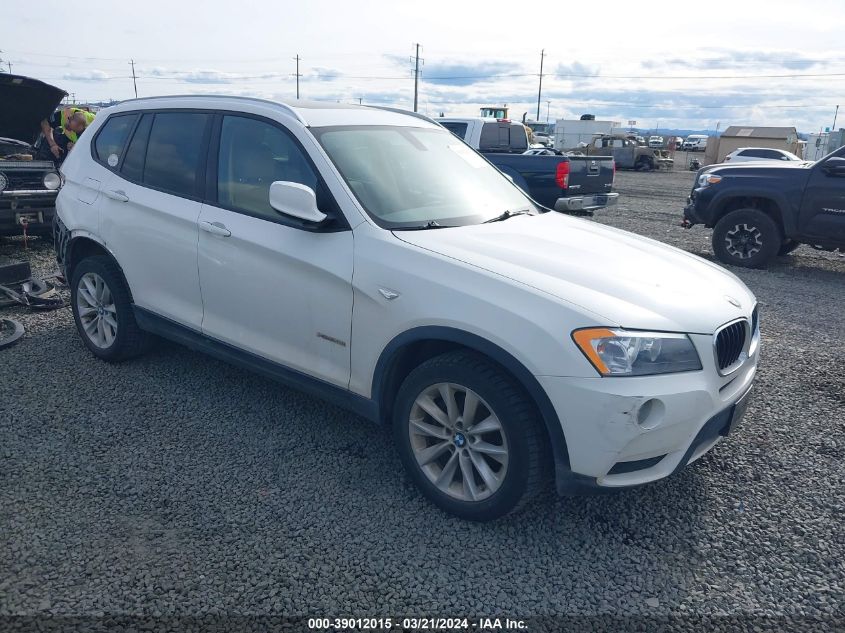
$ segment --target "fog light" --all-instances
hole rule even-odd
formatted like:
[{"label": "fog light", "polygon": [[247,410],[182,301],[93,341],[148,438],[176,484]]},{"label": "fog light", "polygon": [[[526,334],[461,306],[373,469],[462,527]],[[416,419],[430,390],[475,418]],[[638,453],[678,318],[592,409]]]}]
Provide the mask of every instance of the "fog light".
[{"label": "fog light", "polygon": [[54,172],[50,172],[45,174],[43,178],[43,183],[46,188],[50,190],[57,190],[61,184],[61,180],[58,173]]},{"label": "fog light", "polygon": [[654,428],[662,422],[665,411],[665,406],[661,400],[654,398],[647,400],[642,404],[637,412],[637,424],[644,429],[649,430]]}]

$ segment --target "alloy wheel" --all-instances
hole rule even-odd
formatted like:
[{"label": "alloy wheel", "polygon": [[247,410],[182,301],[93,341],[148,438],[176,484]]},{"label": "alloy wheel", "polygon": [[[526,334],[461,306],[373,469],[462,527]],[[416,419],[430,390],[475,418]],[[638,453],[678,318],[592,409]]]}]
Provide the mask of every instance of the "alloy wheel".
[{"label": "alloy wheel", "polygon": [[101,276],[92,272],[88,272],[81,277],[76,291],[76,305],[80,321],[86,336],[97,348],[106,349],[113,344],[118,332],[117,311],[111,291]]},{"label": "alloy wheel", "polygon": [[740,259],[748,259],[759,253],[763,246],[761,231],[755,226],[750,226],[746,223],[737,224],[725,234],[726,249],[729,254]]},{"label": "alloy wheel", "polygon": [[411,409],[408,423],[412,451],[419,467],[429,480],[442,492],[458,500],[476,502],[488,498],[500,488],[507,474],[509,455],[507,439],[498,416],[480,396],[469,388],[453,383],[439,383],[430,386],[417,396]]}]

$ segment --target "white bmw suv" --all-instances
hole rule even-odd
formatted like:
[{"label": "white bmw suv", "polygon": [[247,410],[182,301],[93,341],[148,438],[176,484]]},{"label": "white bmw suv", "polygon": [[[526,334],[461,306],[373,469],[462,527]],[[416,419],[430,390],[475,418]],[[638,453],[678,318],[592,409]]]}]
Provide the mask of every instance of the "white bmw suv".
[{"label": "white bmw suv", "polygon": [[321,396],[392,429],[404,467],[426,496],[446,511],[474,520],[492,519],[520,507],[553,476],[560,494],[632,486],[664,478],[700,457],[734,429],[743,414],[756,369],[760,336],[755,298],[740,280],[716,265],[653,240],[542,209],[472,149],[429,118],[396,110],[297,101],[290,105],[235,97],[173,97],[132,100],[102,111],[63,165],[64,185],[58,199],[57,256],[71,286],[73,314],[83,343],[99,358],[116,362],[141,353],[153,334],[165,337]]}]

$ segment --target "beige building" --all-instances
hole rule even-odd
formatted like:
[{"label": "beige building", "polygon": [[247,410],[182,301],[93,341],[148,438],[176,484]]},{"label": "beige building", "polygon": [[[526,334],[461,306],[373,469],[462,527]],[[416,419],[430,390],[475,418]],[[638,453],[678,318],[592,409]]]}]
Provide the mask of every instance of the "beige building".
[{"label": "beige building", "polygon": [[784,150],[799,155],[799,145],[796,127],[765,127],[743,126],[729,126],[718,140],[718,146],[716,162],[723,162],[726,155],[739,148],[746,147],[761,147]]}]

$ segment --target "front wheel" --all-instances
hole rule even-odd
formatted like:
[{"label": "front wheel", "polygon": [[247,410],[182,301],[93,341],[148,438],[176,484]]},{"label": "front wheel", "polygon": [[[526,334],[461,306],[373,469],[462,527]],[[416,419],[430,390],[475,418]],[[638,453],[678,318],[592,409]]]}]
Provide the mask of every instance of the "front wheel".
[{"label": "front wheel", "polygon": [[463,518],[479,521],[492,520],[518,509],[540,490],[544,484],[549,460],[547,443],[533,406],[509,376],[484,358],[472,353],[460,351],[445,354],[426,361],[410,373],[401,386],[394,407],[394,432],[400,455],[407,472],[424,494],[441,509]]},{"label": "front wheel", "polygon": [[773,219],[759,209],[747,208],[732,211],[719,220],[715,226],[712,237],[712,243],[715,254],[722,263],[751,268],[762,268],[777,254],[783,242],[783,236],[780,229]]},{"label": "front wheel", "polygon": [[97,357],[110,362],[120,361],[137,355],[145,350],[149,342],[149,336],[138,327],[133,314],[129,291],[115,262],[107,256],[93,256],[80,261],[74,269],[70,285],[72,311],[78,331],[86,347]]}]

